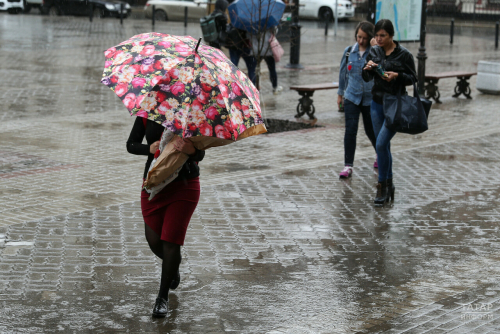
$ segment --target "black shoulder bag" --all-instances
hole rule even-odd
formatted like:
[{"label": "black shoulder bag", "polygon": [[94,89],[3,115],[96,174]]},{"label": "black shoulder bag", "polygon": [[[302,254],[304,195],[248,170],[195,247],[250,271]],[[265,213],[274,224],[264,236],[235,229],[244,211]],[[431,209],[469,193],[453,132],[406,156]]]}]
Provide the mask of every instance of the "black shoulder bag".
[{"label": "black shoulder bag", "polygon": [[397,95],[385,94],[383,101],[383,107],[385,119],[385,126],[392,131],[410,134],[417,134],[422,133],[428,130],[428,125],[427,120],[432,103],[431,101],[421,98],[420,97],[415,82],[413,82],[414,92],[414,96],[405,95],[401,95],[401,89],[399,89]]}]

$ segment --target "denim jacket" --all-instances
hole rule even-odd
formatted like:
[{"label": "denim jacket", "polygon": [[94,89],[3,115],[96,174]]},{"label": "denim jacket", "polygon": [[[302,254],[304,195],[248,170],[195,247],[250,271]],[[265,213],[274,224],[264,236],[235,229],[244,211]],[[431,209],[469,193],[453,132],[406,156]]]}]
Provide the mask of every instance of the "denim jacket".
[{"label": "denim jacket", "polygon": [[359,51],[358,42],[352,48],[349,57],[346,62],[346,53],[348,48],[346,48],[343,54],[340,67],[339,82],[338,95],[344,96],[344,98],[357,105],[370,106],[372,99],[372,93],[373,81],[365,82],[362,77],[362,70],[365,65],[367,56],[369,55],[370,49],[369,45],[361,58]]}]

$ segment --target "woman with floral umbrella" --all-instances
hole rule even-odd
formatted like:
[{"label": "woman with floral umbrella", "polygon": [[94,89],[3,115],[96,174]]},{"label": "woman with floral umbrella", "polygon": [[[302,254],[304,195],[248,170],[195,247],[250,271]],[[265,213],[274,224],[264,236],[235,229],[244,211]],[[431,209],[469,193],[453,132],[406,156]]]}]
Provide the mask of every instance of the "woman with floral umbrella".
[{"label": "woman with floral umbrella", "polygon": [[[135,36],[115,47],[108,49],[105,53],[106,60],[102,83],[111,88],[120,98],[132,115],[137,116],[127,143],[128,153],[148,156],[143,176],[146,185],[153,183],[148,176],[153,159],[160,154],[158,149],[162,133],[167,132],[174,137],[169,144],[184,156],[177,177],[150,200],[147,192],[143,190],[141,196],[141,208],[145,223],[146,238],[153,253],[163,260],[160,288],[153,310],[153,317],[164,317],[168,312],[168,290],[177,288],[180,281],[181,246],[183,245],[187,228],[200,196],[199,169],[198,164],[204,157],[206,148],[224,145],[266,131],[261,115],[258,92],[248,78],[233,65],[220,50],[204,46],[190,36],[174,36],[156,33],[149,33]],[[145,137],[147,144],[142,144]]]}]

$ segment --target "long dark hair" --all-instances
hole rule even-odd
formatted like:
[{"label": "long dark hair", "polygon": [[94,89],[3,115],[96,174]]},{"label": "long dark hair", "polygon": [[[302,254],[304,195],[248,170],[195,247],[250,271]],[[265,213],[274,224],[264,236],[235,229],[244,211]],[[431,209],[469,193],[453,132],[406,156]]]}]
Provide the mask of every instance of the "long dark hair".
[{"label": "long dark hair", "polygon": [[394,33],[394,28],[393,24],[390,20],[386,19],[380,19],[375,25],[375,26],[374,30],[376,34],[379,30],[385,30],[389,35],[389,36],[393,37],[395,32]]},{"label": "long dark hair", "polygon": [[357,38],[358,31],[361,29],[364,32],[368,35],[369,39],[369,41],[373,38],[374,34],[374,25],[371,23],[367,21],[362,21],[364,22],[360,22],[356,27],[355,32],[355,38]]}]

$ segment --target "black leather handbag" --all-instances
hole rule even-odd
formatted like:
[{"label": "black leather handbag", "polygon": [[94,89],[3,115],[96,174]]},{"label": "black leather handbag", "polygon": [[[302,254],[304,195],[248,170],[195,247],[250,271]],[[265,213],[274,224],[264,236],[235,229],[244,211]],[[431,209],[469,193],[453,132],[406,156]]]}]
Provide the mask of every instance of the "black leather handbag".
[{"label": "black leather handbag", "polygon": [[414,91],[414,96],[405,95],[401,95],[401,90],[399,90],[397,95],[384,94],[383,107],[385,118],[385,126],[394,132],[398,132],[410,134],[419,134],[428,130],[428,126],[427,119],[431,108],[432,102],[426,99],[420,98],[415,82],[413,83]]}]

